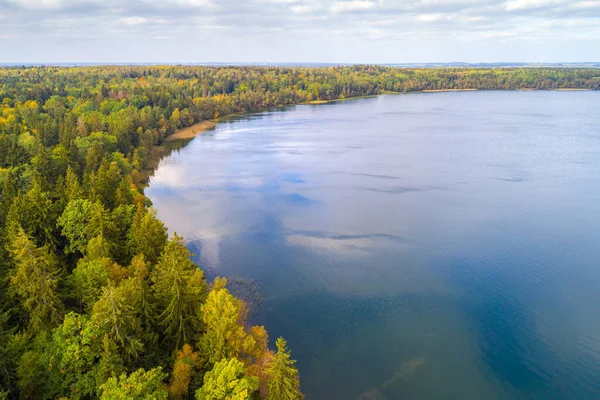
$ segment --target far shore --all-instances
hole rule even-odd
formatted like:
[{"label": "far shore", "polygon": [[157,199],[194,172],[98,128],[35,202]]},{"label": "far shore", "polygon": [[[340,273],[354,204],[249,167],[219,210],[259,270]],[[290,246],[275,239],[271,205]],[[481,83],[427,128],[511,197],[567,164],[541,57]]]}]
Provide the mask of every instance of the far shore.
[{"label": "far shore", "polygon": [[464,89],[434,89],[422,90],[421,92],[426,93],[430,93],[449,92],[456,92],[473,91],[477,91],[480,89],[471,88],[468,88]]},{"label": "far shore", "polygon": [[590,91],[594,89],[582,88],[559,88],[554,90],[561,91]]},{"label": "far shore", "polygon": [[165,139],[166,142],[180,140],[184,140],[191,139],[207,131],[215,128],[217,122],[206,120],[197,123],[185,128],[180,129]]},{"label": "far shore", "polygon": [[[218,121],[212,120],[205,120],[179,130],[165,139],[165,142],[169,142],[192,139],[201,134],[216,127]],[[462,89],[427,89],[418,91],[404,92],[399,92],[385,91],[381,94],[399,94],[422,93],[464,92],[479,91],[483,91],[482,89],[470,88],[466,88]],[[378,95],[369,95],[367,96],[359,96],[340,99],[322,100],[315,100],[299,104],[317,105],[348,100],[354,100],[364,98],[376,97]],[[545,89],[525,88],[514,89],[512,90],[523,91],[548,90],[561,91],[590,91],[594,89],[586,88],[565,88]],[[226,117],[228,117],[239,114],[233,114]]]}]

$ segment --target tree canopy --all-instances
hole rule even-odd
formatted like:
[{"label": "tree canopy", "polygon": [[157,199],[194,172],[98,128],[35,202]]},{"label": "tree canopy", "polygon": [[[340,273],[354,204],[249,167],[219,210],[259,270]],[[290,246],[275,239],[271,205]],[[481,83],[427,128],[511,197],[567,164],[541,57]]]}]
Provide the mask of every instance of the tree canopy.
[{"label": "tree canopy", "polygon": [[467,69],[463,68],[405,69],[364,65],[326,68],[266,67],[128,66],[0,68],[0,398],[43,399],[66,398],[76,399],[175,398],[229,399],[263,398],[274,399],[301,399],[298,372],[283,339],[277,340],[277,353],[269,349],[266,329],[247,322],[247,306],[228,292],[225,279],[216,279],[210,286],[180,236],[170,236],[142,190],[159,159],[169,151],[163,142],[179,129],[205,120],[277,106],[395,92],[450,89],[549,89],[572,88],[600,89],[600,70],[545,68]]}]

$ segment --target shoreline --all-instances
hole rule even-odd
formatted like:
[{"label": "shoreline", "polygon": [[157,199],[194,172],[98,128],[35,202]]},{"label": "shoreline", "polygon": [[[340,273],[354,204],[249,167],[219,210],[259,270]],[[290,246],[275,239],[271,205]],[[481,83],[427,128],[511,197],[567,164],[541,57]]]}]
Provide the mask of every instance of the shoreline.
[{"label": "shoreline", "polygon": [[404,92],[390,92],[386,91],[382,94],[399,94],[422,93],[434,93],[457,92],[462,92],[485,91],[595,91],[595,89],[585,88],[557,88],[545,89],[529,88],[507,89],[482,89],[471,88],[467,89],[429,89],[417,91],[402,93]]},{"label": "shoreline", "polygon": [[475,91],[479,91],[479,89],[471,88],[467,88],[465,89],[428,89],[420,91],[422,93],[434,93],[453,92],[462,92]]},{"label": "shoreline", "polygon": [[216,122],[212,120],[205,120],[186,127],[178,130],[163,141],[167,142],[171,142],[175,141],[182,140],[192,139],[201,134],[216,127]]},{"label": "shoreline", "polygon": [[[163,144],[154,147],[151,156],[150,165],[143,171],[140,181],[142,184],[146,185],[156,169],[161,159],[167,155],[174,149],[184,145],[191,140],[207,131],[215,129],[218,123],[222,122],[232,117],[241,116],[252,114],[252,112],[247,113],[236,113],[222,116],[217,119],[205,120],[184,128],[178,130],[164,140]],[[469,88],[467,89],[429,89],[406,92],[383,91],[377,95],[372,95],[349,97],[341,99],[321,100],[315,100],[307,102],[277,106],[274,107],[285,107],[299,105],[321,105],[338,102],[368,98],[374,98],[383,95],[396,95],[422,93],[470,92],[503,90],[510,91],[595,91],[595,89],[583,88],[565,88],[543,89],[528,88],[510,89],[483,89]],[[261,112],[257,110],[255,112]]]},{"label": "shoreline", "polygon": [[314,100],[307,102],[299,103],[296,105],[319,105],[332,103],[336,102],[340,102],[352,100],[371,98],[374,98],[379,96],[384,93],[379,94],[369,95],[357,96],[340,98],[327,100]]},{"label": "shoreline", "polygon": [[[372,95],[349,97],[340,99],[322,100],[315,100],[307,102],[277,106],[275,107],[285,107],[297,105],[320,105],[338,102],[368,98],[374,98],[383,95],[396,95],[416,93],[435,93],[458,92],[491,91],[499,90],[514,91],[595,91],[595,89],[583,88],[565,88],[543,89],[530,88],[508,89],[486,89],[466,88],[464,89],[429,89],[404,92],[384,91],[377,95]],[[188,127],[182,128],[166,138],[163,143],[189,140],[210,130],[215,129],[218,123],[223,121],[231,117],[247,115],[251,113],[238,113],[230,114],[217,118],[219,119],[206,120],[196,123]]]},{"label": "shoreline", "polygon": [[[236,113],[222,116],[217,119],[201,121],[190,126],[180,129],[166,138],[162,144],[153,147],[150,157],[149,164],[139,175],[138,182],[144,186],[148,185],[150,178],[158,167],[160,160],[171,153],[172,150],[185,146],[191,140],[209,130],[215,129],[218,123],[222,122],[232,117],[248,115],[254,112],[261,112],[257,110],[247,113]],[[368,98],[374,98],[383,95],[396,95],[422,93],[470,92],[481,91],[493,91],[497,90],[512,91],[594,91],[597,89],[583,88],[565,88],[543,89],[528,88],[510,89],[471,89],[440,89],[418,90],[406,92],[383,91],[377,95],[371,95],[351,97],[341,99],[321,100],[315,100],[308,102],[276,106],[273,108],[301,105],[322,105],[336,102]]]}]

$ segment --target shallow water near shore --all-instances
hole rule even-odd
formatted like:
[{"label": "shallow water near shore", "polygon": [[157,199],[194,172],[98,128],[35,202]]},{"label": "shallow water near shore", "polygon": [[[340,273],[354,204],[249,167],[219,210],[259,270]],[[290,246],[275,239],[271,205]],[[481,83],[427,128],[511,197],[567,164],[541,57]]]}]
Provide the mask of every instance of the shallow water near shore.
[{"label": "shallow water near shore", "polygon": [[600,126],[600,92],[477,91],[382,96],[320,105],[302,105],[236,118],[220,124],[162,160],[146,191],[169,230],[184,236],[206,274],[254,280],[263,298],[253,319],[267,327],[272,340],[284,335],[297,360],[307,400],[386,399],[503,399],[600,398]]}]

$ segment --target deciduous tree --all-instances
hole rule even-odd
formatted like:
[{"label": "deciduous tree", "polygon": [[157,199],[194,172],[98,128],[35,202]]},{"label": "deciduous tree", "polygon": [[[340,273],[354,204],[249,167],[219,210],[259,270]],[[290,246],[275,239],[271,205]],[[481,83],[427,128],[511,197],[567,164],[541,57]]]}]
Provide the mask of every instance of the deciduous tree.
[{"label": "deciduous tree", "polygon": [[118,378],[111,378],[104,384],[100,387],[101,391],[101,400],[164,400],[168,399],[168,391],[166,386],[163,382],[167,375],[161,370],[163,369],[159,367],[146,371],[141,368],[129,375],[123,374]]},{"label": "deciduous tree", "polygon": [[194,352],[192,346],[186,343],[178,353],[173,368],[172,376],[169,388],[169,392],[172,399],[183,399],[187,397],[191,380],[201,365],[201,360],[198,352]]},{"label": "deciduous tree", "polygon": [[212,370],[206,373],[204,380],[204,385],[197,391],[195,396],[197,400],[249,400],[258,387],[258,383],[256,378],[247,375],[244,364],[235,358],[224,359],[215,364]]}]

